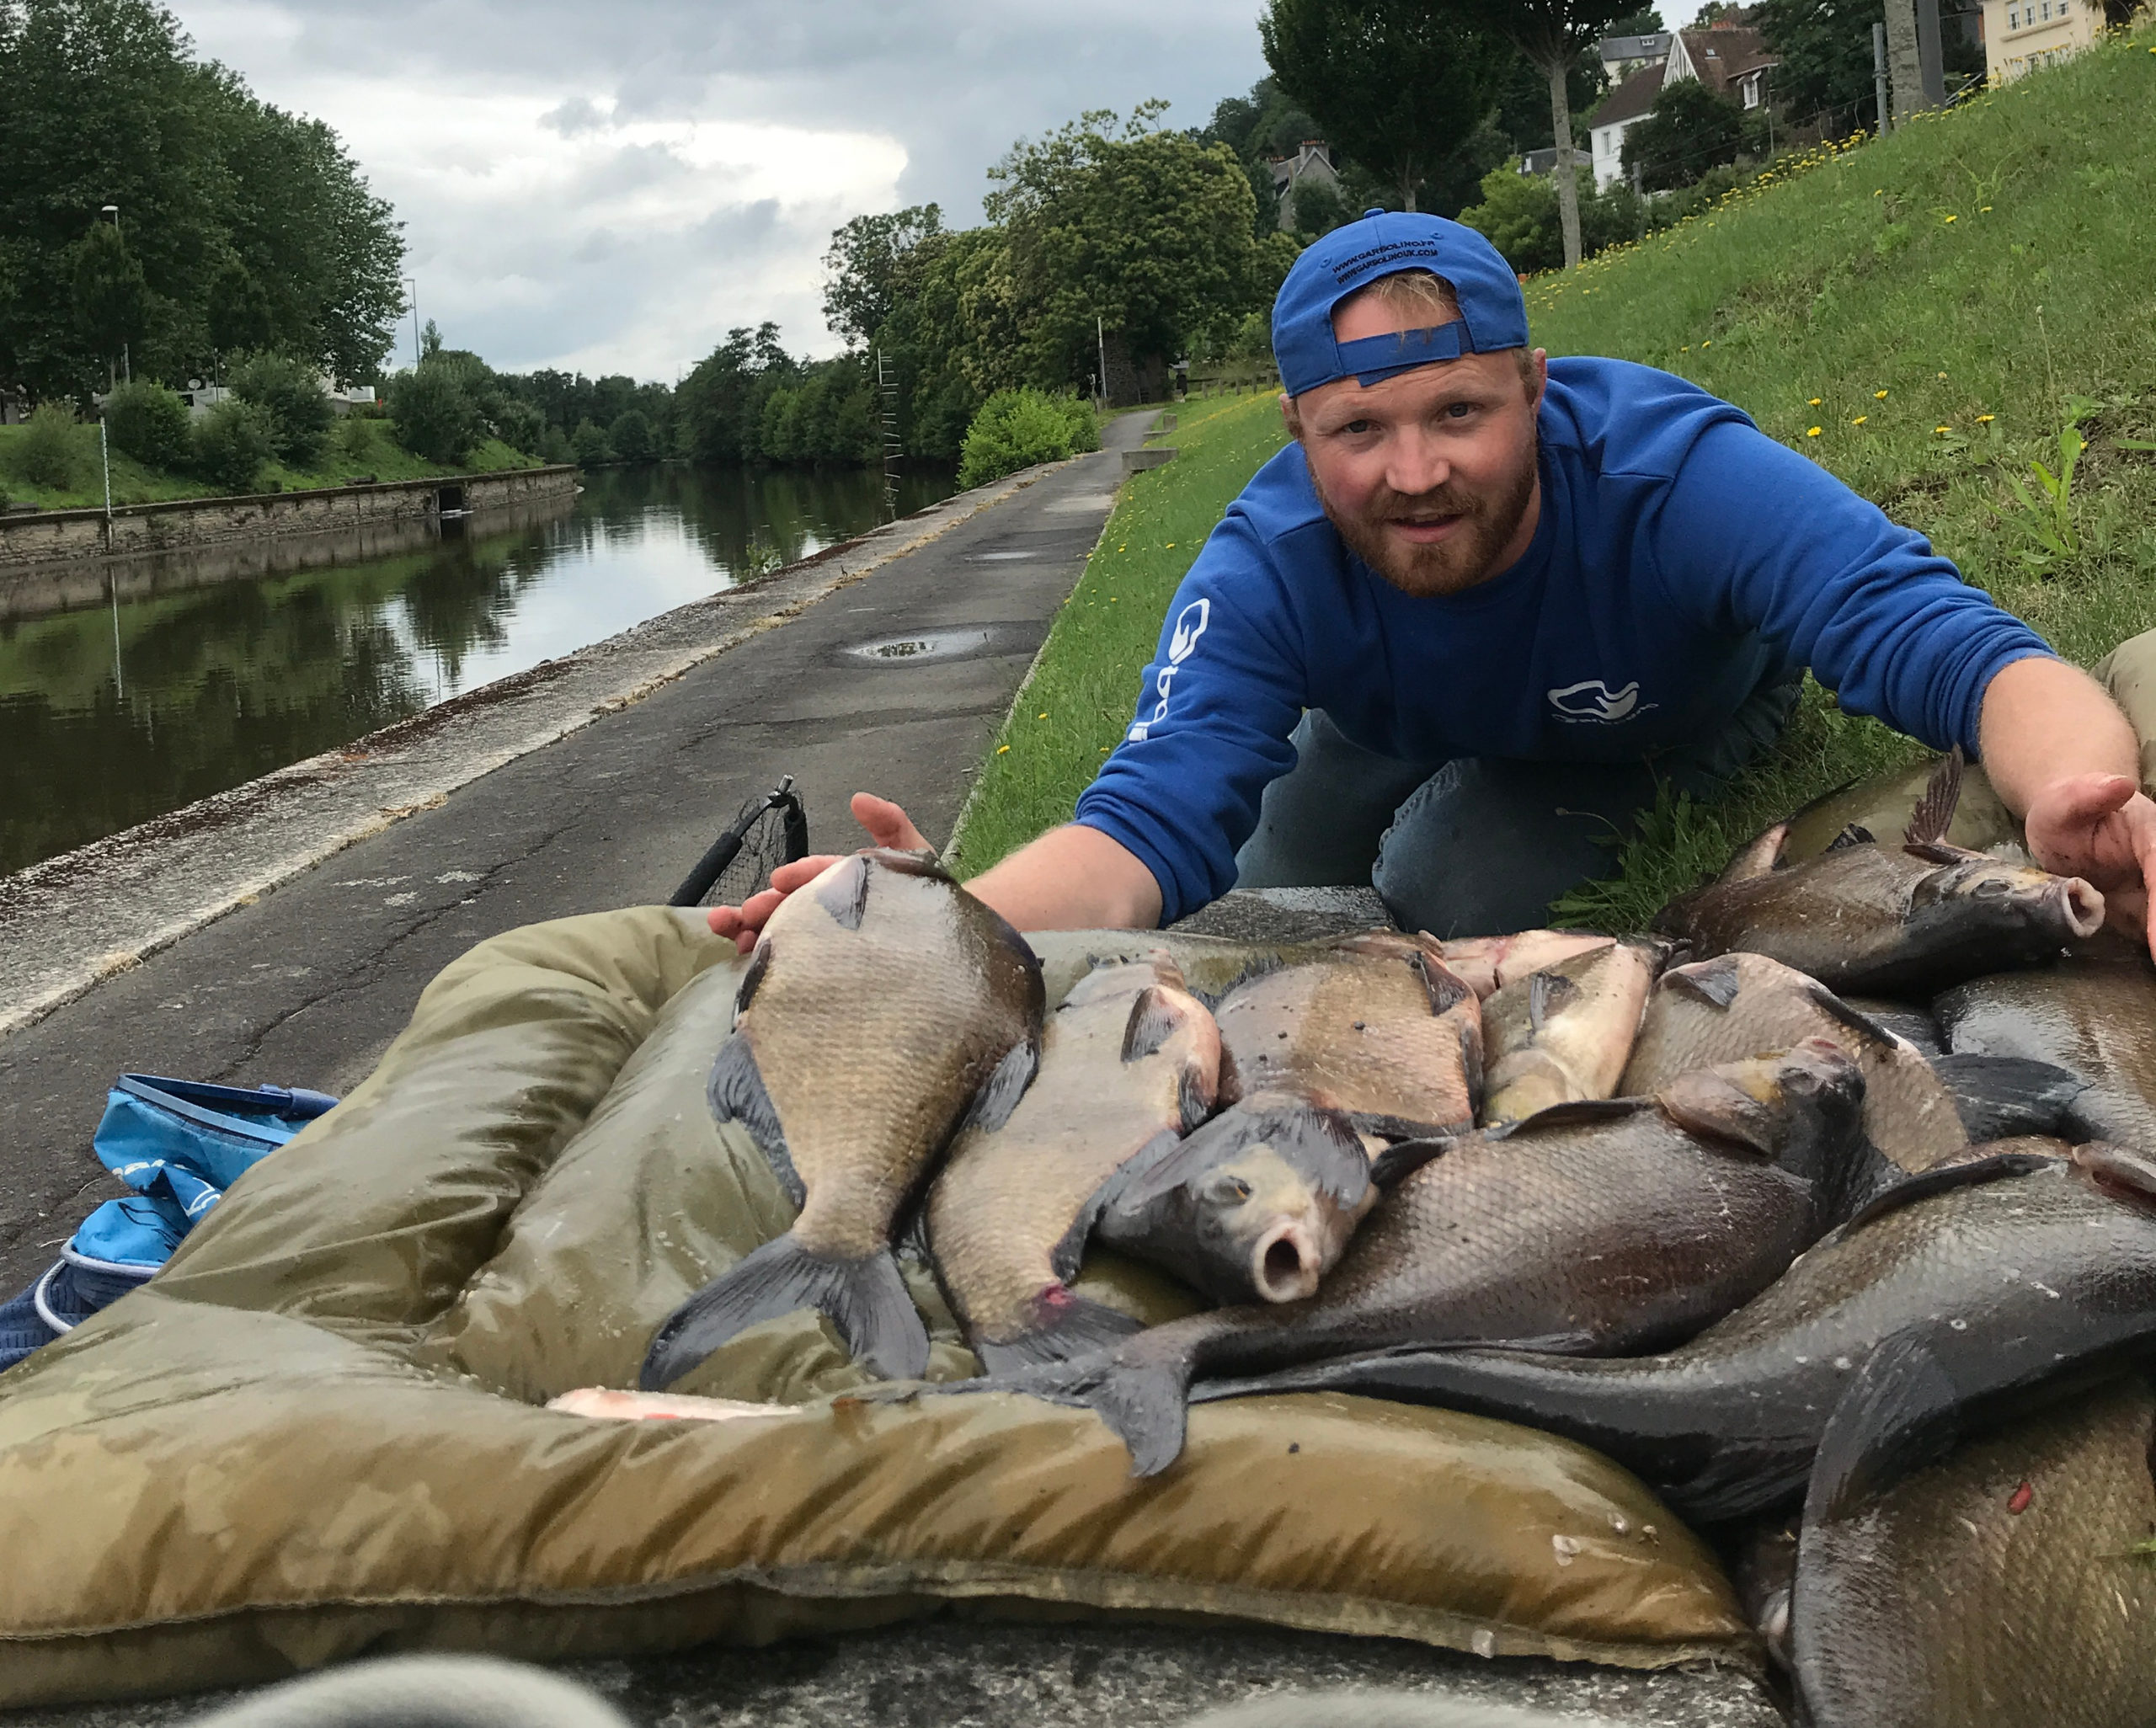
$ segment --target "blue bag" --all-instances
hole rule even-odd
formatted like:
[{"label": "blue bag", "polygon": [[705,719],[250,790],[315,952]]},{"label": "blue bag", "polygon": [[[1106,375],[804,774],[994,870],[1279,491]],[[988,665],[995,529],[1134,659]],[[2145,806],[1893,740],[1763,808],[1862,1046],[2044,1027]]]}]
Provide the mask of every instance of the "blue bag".
[{"label": "blue bag", "polygon": [[124,1075],[109,1093],[107,1108],[93,1141],[101,1162],[136,1192],[99,1206],[62,1249],[61,1257],[31,1288],[0,1307],[0,1372],[145,1282],[163,1264],[195,1224],[252,1164],[283,1144],[338,1101],[318,1091],[266,1086],[249,1090],[141,1075]]}]

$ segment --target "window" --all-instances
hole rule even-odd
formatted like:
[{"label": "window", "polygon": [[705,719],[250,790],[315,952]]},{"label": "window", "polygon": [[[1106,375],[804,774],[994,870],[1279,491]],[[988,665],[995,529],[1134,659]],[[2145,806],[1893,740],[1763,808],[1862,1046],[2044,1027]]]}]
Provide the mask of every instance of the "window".
[{"label": "window", "polygon": [[2009,29],[2018,29],[2020,26],[2020,13],[2018,8],[2009,8]]}]

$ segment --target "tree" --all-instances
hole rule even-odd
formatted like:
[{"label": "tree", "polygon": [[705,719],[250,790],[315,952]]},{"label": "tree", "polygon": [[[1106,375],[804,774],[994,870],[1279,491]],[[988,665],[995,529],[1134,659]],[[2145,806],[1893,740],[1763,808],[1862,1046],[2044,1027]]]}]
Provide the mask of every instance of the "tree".
[{"label": "tree", "polygon": [[404,448],[427,461],[446,465],[460,464],[482,435],[481,414],[454,365],[424,360],[417,368],[398,373],[387,392],[389,418],[396,440]]},{"label": "tree", "polygon": [[1502,75],[1508,57],[1488,37],[1464,24],[1461,15],[1412,0],[1269,0],[1258,27],[1266,58],[1282,86],[1316,117],[1328,141],[1389,181],[1407,210],[1416,209],[1416,192],[1485,116],[1487,88]]},{"label": "tree", "polygon": [[234,395],[261,408],[277,459],[296,468],[311,467],[320,458],[335,413],[323,388],[323,381],[313,366],[277,353],[254,354],[230,370],[227,381]]},{"label": "tree", "polygon": [[234,258],[222,265],[211,284],[206,308],[206,332],[212,349],[219,355],[264,348],[271,340],[274,329],[273,314],[267,293],[244,265]]},{"label": "tree", "polygon": [[1773,92],[1786,113],[1806,118],[1832,113],[1846,114],[1851,119],[1876,105],[1870,24],[1880,13],[1877,0],[1867,6],[1860,0],[1764,0],[1753,14],[1765,43],[1782,61],[1772,74]]},{"label": "tree", "polygon": [[[1481,181],[1481,202],[1462,211],[1459,220],[1485,235],[1517,271],[1523,274],[1560,267],[1565,259],[1557,192],[1551,176],[1519,173],[1516,158],[1493,168]],[[1647,214],[1642,201],[1621,181],[1600,194],[1594,189],[1591,168],[1573,169],[1582,180],[1578,191],[1583,254],[1590,257],[1607,247],[1641,238],[1646,230]]]},{"label": "tree", "polygon": [[189,409],[175,392],[145,379],[119,386],[105,397],[102,414],[113,446],[152,469],[177,470],[187,465],[192,445]]},{"label": "tree", "polygon": [[273,455],[273,433],[268,417],[258,405],[235,398],[217,403],[195,428],[193,465],[199,474],[227,493],[246,493],[258,489],[261,470]]},{"label": "tree", "polygon": [[593,421],[587,419],[581,422],[572,435],[571,443],[574,461],[581,467],[592,467],[611,460],[613,454],[604,431]]},{"label": "tree", "polygon": [[942,234],[940,206],[931,203],[884,215],[857,216],[835,232],[823,261],[826,273],[823,306],[827,328],[851,344],[867,344],[886,322],[899,302],[910,294],[921,248]]},{"label": "tree", "polygon": [[[1585,50],[1605,34],[1611,22],[1630,11],[1634,0],[1449,0],[1460,16],[1512,41],[1545,76],[1549,86],[1554,136],[1560,170],[1572,160],[1568,76]],[[1566,268],[1575,268],[1582,257],[1580,218],[1575,178],[1560,171],[1556,178]]]},{"label": "tree", "polygon": [[1733,162],[1745,142],[1745,117],[1737,104],[1711,90],[1698,79],[1685,79],[1663,86],[1648,114],[1625,131],[1621,161],[1628,173],[1636,171],[1642,190],[1670,191],[1691,184],[1709,168]]},{"label": "tree", "polygon": [[975,325],[1007,317],[1024,376],[983,382],[1032,382],[1051,389],[1081,386],[1098,368],[1099,329],[1119,333],[1134,361],[1173,356],[1195,332],[1241,315],[1251,296],[1257,264],[1250,187],[1240,164],[1225,147],[1154,128],[1165,104],[1145,103],[1116,131],[1113,113],[1093,111],[1035,142],[1021,141],[989,173],[996,187],[984,201],[990,220],[1003,227],[1005,284],[990,284],[968,310]]},{"label": "tree", "polygon": [[629,408],[615,419],[608,431],[607,439],[616,457],[625,461],[648,461],[654,454],[654,441],[650,420],[639,409]]},{"label": "tree", "polygon": [[1604,30],[1605,35],[1620,37],[1646,35],[1665,32],[1668,28],[1657,8],[1650,5],[1611,21]]},{"label": "tree", "polygon": [[83,334],[110,366],[116,364],[123,349],[141,340],[150,297],[141,266],[127,250],[118,227],[108,221],[93,223],[71,250],[74,306]]}]

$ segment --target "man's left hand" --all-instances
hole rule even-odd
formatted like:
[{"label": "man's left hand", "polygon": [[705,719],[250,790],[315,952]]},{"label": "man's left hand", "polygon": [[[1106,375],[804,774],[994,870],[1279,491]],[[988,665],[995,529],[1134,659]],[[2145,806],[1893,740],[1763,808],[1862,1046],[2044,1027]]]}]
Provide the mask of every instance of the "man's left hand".
[{"label": "man's left hand", "polygon": [[2056,874],[2081,877],[2105,895],[2106,920],[2112,927],[2137,941],[2147,941],[2156,955],[2156,924],[2151,920],[2151,906],[2156,904],[2156,805],[2127,776],[2091,773],[2064,777],[2044,787],[2030,803],[2025,822],[2030,851],[2040,867]]}]

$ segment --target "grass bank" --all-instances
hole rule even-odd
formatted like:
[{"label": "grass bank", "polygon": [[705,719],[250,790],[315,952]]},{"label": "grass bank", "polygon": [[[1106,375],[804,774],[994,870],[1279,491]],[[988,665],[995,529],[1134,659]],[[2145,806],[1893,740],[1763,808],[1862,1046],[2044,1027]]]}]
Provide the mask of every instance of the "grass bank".
[{"label": "grass bank", "polygon": [[[1748,409],[1767,433],[1806,453],[1934,541],[1967,576],[2084,664],[2156,621],[2156,452],[2125,447],[2156,438],[2156,159],[2121,143],[2156,133],[2156,56],[2148,40],[2107,45],[1858,149],[1813,152],[1677,227],[1528,287],[1535,340],[1555,354],[1614,355],[1678,371]],[[1205,532],[1280,436],[1267,402],[1188,406],[1178,462],[1133,481],[990,762],[960,854],[969,872],[1062,819],[1127,720],[1168,598]],[[1906,760],[1917,748],[1876,723],[1844,715],[1814,686],[1781,745],[1714,807],[1666,806],[1624,852],[1620,877],[1573,897],[1561,909],[1576,921],[1632,928],[1773,818],[1843,781]],[[2065,499],[2053,505],[2027,465],[2060,469],[2063,432],[2086,442]],[[1096,624],[1109,593],[1144,613]]]},{"label": "grass bank", "polygon": [[[387,420],[346,418],[331,429],[320,462],[302,470],[271,461],[263,468],[259,490],[292,490],[334,486],[365,477],[387,483],[460,473],[497,472],[538,466],[538,461],[494,438],[476,447],[464,463],[451,466],[427,462],[396,444]],[[29,429],[26,425],[0,426],[0,493],[8,503],[51,509],[102,507],[104,499],[96,425],[76,428],[80,445],[68,485],[58,488],[35,486],[22,475],[17,453]],[[146,467],[115,449],[111,453],[112,502],[118,505],[216,496],[217,493],[197,475]]]}]

